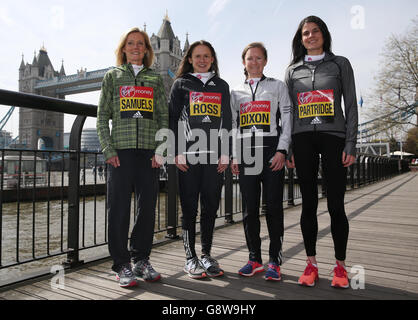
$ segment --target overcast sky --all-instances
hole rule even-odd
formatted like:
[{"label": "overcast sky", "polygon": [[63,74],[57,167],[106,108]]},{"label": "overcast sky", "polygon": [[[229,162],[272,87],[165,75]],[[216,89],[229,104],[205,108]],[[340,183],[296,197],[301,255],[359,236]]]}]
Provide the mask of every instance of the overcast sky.
[{"label": "overcast sky", "polygon": [[[187,31],[191,42],[204,39],[212,43],[218,55],[221,76],[233,87],[243,80],[243,68],[240,57],[243,49],[249,42],[262,41],[268,49],[269,59],[265,74],[282,80],[291,56],[291,42],[300,20],[309,15],[317,15],[326,22],[333,38],[333,53],[347,57],[351,62],[356,76],[357,96],[364,95],[373,89],[375,75],[382,61],[380,54],[387,38],[392,34],[403,34],[411,24],[411,20],[418,16],[418,0],[381,1],[377,0],[296,1],[288,0],[261,0],[257,1],[235,0],[196,1],[188,0],[158,0],[150,1],[134,0],[116,1],[73,1],[45,0],[39,1],[1,0],[0,5],[0,88],[18,91],[18,71],[23,53],[25,62],[31,63],[36,52],[44,45],[55,69],[59,71],[62,61],[67,75],[75,74],[81,67],[91,71],[115,65],[114,51],[122,33],[134,26],[143,27],[146,22],[148,35],[157,34],[167,10],[174,32],[179,38],[183,47]],[[97,105],[99,96],[97,92],[66,96],[67,100],[78,101]],[[16,111],[4,129],[13,132],[13,136],[18,135],[18,112]],[[73,118],[66,116],[65,121],[65,132],[70,131]],[[0,105],[0,119],[7,111],[9,107]],[[95,127],[95,119],[89,119],[84,127]],[[368,107],[366,99],[363,111]]]}]

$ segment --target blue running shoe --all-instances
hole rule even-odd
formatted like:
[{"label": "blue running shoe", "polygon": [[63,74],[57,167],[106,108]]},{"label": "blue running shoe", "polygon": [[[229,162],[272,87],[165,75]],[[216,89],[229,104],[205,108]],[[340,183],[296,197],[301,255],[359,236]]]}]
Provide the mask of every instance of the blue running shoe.
[{"label": "blue running shoe", "polygon": [[248,261],[248,262],[244,267],[240,269],[238,273],[243,276],[250,277],[259,272],[265,271],[263,265],[257,262],[253,261]]},{"label": "blue running shoe", "polygon": [[275,263],[269,263],[268,268],[265,275],[265,280],[274,281],[280,281],[281,279],[281,277],[280,266]]}]

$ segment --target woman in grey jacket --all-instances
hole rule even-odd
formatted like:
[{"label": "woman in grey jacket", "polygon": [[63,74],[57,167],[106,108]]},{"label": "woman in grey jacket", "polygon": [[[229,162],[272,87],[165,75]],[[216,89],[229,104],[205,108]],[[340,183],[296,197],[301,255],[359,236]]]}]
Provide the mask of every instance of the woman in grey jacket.
[{"label": "woman in grey jacket", "polygon": [[[231,92],[232,125],[235,132],[233,136],[233,155],[232,172],[239,175],[239,182],[244,204],[244,228],[249,255],[249,261],[238,273],[243,276],[251,276],[258,272],[264,271],[261,254],[260,224],[259,215],[260,205],[261,183],[263,183],[263,193],[266,203],[266,218],[270,240],[268,269],[265,275],[266,280],[278,281],[281,279],[280,266],[283,262],[282,253],[283,231],[283,189],[285,156],[289,148],[291,131],[291,103],[286,85],[281,81],[263,76],[263,70],[267,62],[267,51],[261,43],[252,43],[243,50],[242,59],[245,69],[246,80]],[[251,157],[251,153],[255,153],[255,157]]]},{"label": "woman in grey jacket", "polygon": [[[316,243],[318,230],[317,215],[318,195],[317,180],[320,157],[327,189],[327,202],[331,220],[331,228],[334,244],[336,262],[332,287],[349,288],[345,263],[349,226],[344,207],[344,198],[347,168],[355,162],[358,116],[355,86],[353,71],[349,61],[344,57],[334,55],[331,51],[331,36],[325,23],[319,17],[309,16],[301,21],[293,40],[293,60],[286,72],[286,80],[293,103],[293,125],[292,136],[294,157],[286,164],[291,168],[296,167],[302,195],[301,229],[308,258],[305,271],[298,281],[301,285],[313,286],[318,278],[318,270],[316,258]],[[344,97],[344,114],[341,102]]]}]

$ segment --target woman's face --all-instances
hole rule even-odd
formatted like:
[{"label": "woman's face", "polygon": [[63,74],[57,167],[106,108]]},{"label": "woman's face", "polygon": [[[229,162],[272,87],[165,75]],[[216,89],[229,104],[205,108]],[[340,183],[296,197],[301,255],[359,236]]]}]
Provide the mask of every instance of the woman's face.
[{"label": "woman's face", "polygon": [[194,73],[204,73],[209,72],[209,71],[214,61],[214,57],[212,55],[211,51],[207,46],[203,45],[197,45],[194,49],[191,55],[191,58],[188,58],[189,62],[193,67]]},{"label": "woman's face", "polygon": [[145,43],[145,40],[142,34],[138,32],[134,32],[130,34],[129,34],[126,41],[125,46],[124,45],[122,52],[126,54],[127,63],[129,63],[137,65],[142,65],[145,54],[147,51]]},{"label": "woman's face", "polygon": [[248,77],[251,78],[261,78],[263,74],[264,67],[266,66],[267,62],[267,61],[262,50],[262,49],[255,47],[256,48],[252,48],[247,51],[244,59],[243,64],[248,73]]},{"label": "woman's face", "polygon": [[309,23],[305,23],[302,29],[302,42],[303,46],[307,49],[308,55],[318,55],[323,53],[324,38],[320,29],[316,23],[308,22]]}]

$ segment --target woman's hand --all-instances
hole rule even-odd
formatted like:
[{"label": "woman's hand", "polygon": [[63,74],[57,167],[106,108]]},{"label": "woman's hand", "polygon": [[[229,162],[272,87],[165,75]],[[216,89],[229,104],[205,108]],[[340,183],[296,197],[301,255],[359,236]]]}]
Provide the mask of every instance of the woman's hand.
[{"label": "woman's hand", "polygon": [[177,155],[175,158],[175,163],[177,168],[183,172],[187,172],[187,171],[189,167],[187,166],[186,159],[184,155]]},{"label": "woman's hand", "polygon": [[156,154],[152,157],[151,161],[152,159],[152,168],[159,168],[163,165],[164,161],[163,157],[157,154]]},{"label": "woman's hand", "polygon": [[295,167],[295,162],[294,157],[292,154],[290,162],[289,160],[286,160],[286,167],[289,169],[294,169]]},{"label": "woman's hand", "polygon": [[285,162],[285,156],[284,154],[280,152],[276,152],[276,153],[273,158],[272,162],[270,166],[273,172],[281,170],[284,166]]},{"label": "woman's hand", "polygon": [[356,157],[352,155],[347,154],[344,152],[343,151],[342,162],[344,167],[348,167],[355,163],[356,159]]},{"label": "woman's hand", "polygon": [[106,161],[106,163],[111,165],[115,168],[118,168],[120,165],[120,161],[118,157],[119,156],[115,156],[110,158]]},{"label": "woman's hand", "polygon": [[233,158],[231,162],[231,170],[234,175],[239,175],[239,166],[236,158]]},{"label": "woman's hand", "polygon": [[217,170],[218,173],[222,173],[228,168],[229,162],[229,157],[225,155],[221,155],[221,156],[218,161],[218,165]]}]

